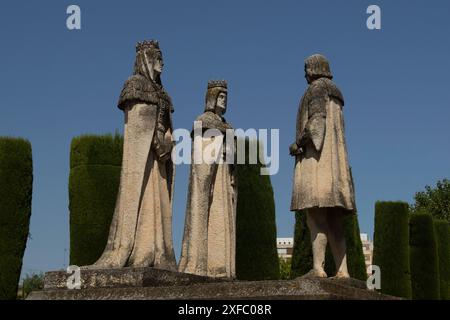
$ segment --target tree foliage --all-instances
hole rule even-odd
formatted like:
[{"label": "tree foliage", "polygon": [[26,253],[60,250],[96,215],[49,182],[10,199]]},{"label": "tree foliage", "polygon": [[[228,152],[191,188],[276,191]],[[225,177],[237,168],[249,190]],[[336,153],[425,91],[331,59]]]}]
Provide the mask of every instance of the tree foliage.
[{"label": "tree foliage", "polygon": [[291,271],[291,264],[292,260],[291,258],[285,259],[280,258],[279,260],[280,268],[280,279],[283,280],[288,280],[292,278]]},{"label": "tree foliage", "polygon": [[[276,242],[275,204],[273,191],[271,183],[270,176],[265,175],[261,175],[262,163],[250,164],[248,160],[248,152],[250,143],[247,139],[245,142],[246,158],[247,158],[246,164],[241,164],[237,165],[236,170],[238,189],[236,223],[236,274],[238,279],[243,280],[255,280],[278,279],[280,274]],[[261,148],[259,142],[257,147]]]},{"label": "tree foliage", "polygon": [[82,266],[94,263],[101,255],[105,247],[109,233],[110,225],[114,211],[119,186],[123,145],[123,138],[117,134],[115,136],[109,135],[100,136],[88,135],[74,138],[71,145],[71,151],[69,185],[70,236],[70,264]]},{"label": "tree foliage", "polygon": [[44,273],[40,272],[42,273],[38,273],[28,274],[24,277],[22,284],[22,299],[26,299],[29,294],[34,291],[38,291],[43,290],[44,286]]},{"label": "tree foliage", "polygon": [[31,214],[33,175],[32,149],[29,141],[23,139],[9,138],[0,138],[0,299],[16,299],[24,254],[29,233],[29,226]]},{"label": "tree foliage", "polygon": [[450,300],[450,227],[449,223],[445,220],[434,220],[434,227],[436,236],[438,251],[440,287],[440,296],[441,300]]},{"label": "tree foliage", "polygon": [[[438,252],[432,216],[426,213],[416,213],[411,215],[410,220],[410,252],[411,276],[412,298],[415,300],[436,300],[440,298],[440,290],[439,269]],[[383,278],[383,270],[382,275]]]},{"label": "tree foliage", "polygon": [[381,293],[411,299],[410,255],[409,254],[409,208],[407,203],[403,202],[379,202],[375,203],[374,251],[373,254],[373,265],[379,266],[381,271]]},{"label": "tree foliage", "polygon": [[436,219],[442,219],[446,220],[450,222],[450,180],[446,179],[438,181],[435,187],[427,186],[425,187],[425,191],[417,192],[414,198],[415,202],[412,206],[412,211],[416,213],[421,212],[426,212],[432,215]]}]

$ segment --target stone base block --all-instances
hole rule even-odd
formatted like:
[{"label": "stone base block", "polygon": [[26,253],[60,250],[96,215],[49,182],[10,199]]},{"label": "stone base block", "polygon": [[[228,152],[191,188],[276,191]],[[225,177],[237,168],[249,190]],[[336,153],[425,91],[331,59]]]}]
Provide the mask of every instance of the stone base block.
[{"label": "stone base block", "polygon": [[[194,275],[166,270],[150,268],[122,268],[118,269],[80,269],[81,289],[102,288],[146,287],[177,286],[182,286],[197,283],[219,282],[227,280]],[[45,273],[44,284],[44,290],[62,290],[67,289],[67,281],[70,275],[64,271],[54,271]]]},{"label": "stone base block", "polygon": [[67,274],[63,272],[48,272],[45,277],[45,290],[31,293],[28,299],[33,300],[194,300],[198,299],[213,300],[217,299],[230,300],[254,300],[271,300],[275,299],[292,300],[368,299],[372,300],[387,299],[399,299],[367,290],[364,282],[353,279],[325,279],[306,277],[283,281],[279,280],[267,281],[239,281],[223,280],[149,268],[125,268],[121,269],[101,270],[81,270],[82,289],[68,290],[66,286]]}]

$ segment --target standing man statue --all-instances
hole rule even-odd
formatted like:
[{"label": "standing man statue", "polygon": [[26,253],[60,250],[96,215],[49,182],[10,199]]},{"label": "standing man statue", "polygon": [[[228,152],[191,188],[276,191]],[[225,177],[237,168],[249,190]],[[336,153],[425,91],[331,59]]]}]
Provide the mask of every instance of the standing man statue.
[{"label": "standing man statue", "polygon": [[[235,278],[236,206],[237,193],[234,175],[233,164],[229,163],[227,153],[231,152],[234,160],[234,131],[232,127],[223,117],[227,108],[227,83],[223,81],[209,81],[207,90],[205,111],[196,119],[196,124],[200,123],[203,129],[197,137],[194,131],[194,138],[187,204],[184,233],[179,271],[192,274],[221,278]],[[212,161],[205,161],[204,157],[212,155]],[[215,131],[214,135],[209,136],[207,131],[211,132]],[[201,161],[195,161],[199,156]],[[211,148],[212,145],[219,148]],[[226,146],[231,146],[232,150]]]},{"label": "standing man statue", "polygon": [[335,261],[338,278],[348,278],[345,236],[343,226],[343,219],[345,214],[355,214],[354,188],[350,170],[344,132],[344,124],[343,113],[344,99],[339,89],[333,81],[328,61],[324,56],[316,54],[307,58],[305,62],[305,76],[309,86],[301,100],[296,123],[296,140],[290,147],[290,154],[296,158],[291,207],[291,211],[301,211],[307,213],[307,222],[311,235],[313,254],[313,268],[308,275],[320,277],[328,277],[324,270],[325,254],[328,240]]},{"label": "standing man statue", "polygon": [[152,267],[161,269],[176,270],[176,264],[172,240],[172,204],[174,177],[174,166],[171,159],[172,141],[172,124],[171,115],[173,109],[170,97],[163,88],[160,77],[163,67],[162,53],[156,40],[139,42],[136,47],[136,58],[133,75],[126,81],[120,96],[118,106],[124,113],[125,122],[123,156],[119,190],[106,248],[98,261],[88,268]]}]

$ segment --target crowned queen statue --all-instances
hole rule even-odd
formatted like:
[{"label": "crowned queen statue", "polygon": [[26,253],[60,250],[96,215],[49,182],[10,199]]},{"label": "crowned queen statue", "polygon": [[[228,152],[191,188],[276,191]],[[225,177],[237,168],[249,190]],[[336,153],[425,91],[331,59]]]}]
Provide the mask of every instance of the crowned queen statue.
[{"label": "crowned queen statue", "polygon": [[124,113],[125,122],[123,156],[119,190],[106,248],[97,262],[89,268],[151,267],[169,270],[177,270],[172,239],[172,203],[174,179],[174,166],[171,159],[172,141],[172,125],[171,114],[174,110],[170,98],[161,83],[161,73],[164,65],[161,51],[157,40],[139,42],[136,47],[136,57],[133,75],[126,81],[117,105]]}]

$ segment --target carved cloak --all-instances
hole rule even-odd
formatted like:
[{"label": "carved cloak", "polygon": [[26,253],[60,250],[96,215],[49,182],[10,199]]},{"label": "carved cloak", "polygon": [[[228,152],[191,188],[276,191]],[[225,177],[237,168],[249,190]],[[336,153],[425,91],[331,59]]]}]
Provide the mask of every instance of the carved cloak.
[{"label": "carved cloak", "polygon": [[302,153],[296,156],[293,190],[291,204],[291,211],[299,211],[312,208],[327,208],[338,207],[342,208],[347,212],[354,213],[356,209],[355,202],[353,182],[348,161],[347,149],[345,140],[343,110],[344,100],[341,93],[332,80],[325,78],[320,78],[312,82],[301,101],[297,119],[297,134],[296,139],[297,145],[303,149]]},{"label": "carved cloak", "polygon": [[117,268],[126,266],[141,267],[152,267],[172,270],[176,269],[176,264],[172,240],[172,211],[173,183],[175,171],[174,165],[170,159],[163,163],[158,161],[154,148],[154,138],[161,112],[168,112],[168,127],[165,133],[165,143],[171,144],[172,123],[170,113],[172,109],[170,98],[161,86],[141,75],[134,75],[125,84],[120,97],[118,107],[124,111],[125,122],[123,156],[119,190],[107,244],[102,256],[92,267],[97,268]]},{"label": "carved cloak", "polygon": [[[194,164],[194,152],[202,153],[210,144],[214,142],[214,138],[198,137],[200,144],[192,143],[192,161],[189,181],[188,200],[186,209],[185,226],[179,271],[187,273],[205,276],[235,278],[235,246],[236,228],[235,230],[237,192],[231,164],[221,163],[206,164],[208,163]],[[232,129],[223,118],[208,110],[195,121],[202,121],[203,129],[218,129],[224,135],[226,129]],[[224,156],[222,150],[219,156]],[[199,150],[194,149],[199,146]]]}]

